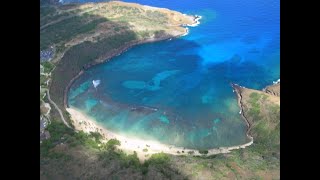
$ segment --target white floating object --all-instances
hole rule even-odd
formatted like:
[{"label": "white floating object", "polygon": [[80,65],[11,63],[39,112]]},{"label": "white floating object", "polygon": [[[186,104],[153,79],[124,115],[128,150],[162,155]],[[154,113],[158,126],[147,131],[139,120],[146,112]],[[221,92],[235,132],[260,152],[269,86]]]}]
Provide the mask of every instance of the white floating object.
[{"label": "white floating object", "polygon": [[98,80],[93,80],[92,82],[94,87],[96,88],[100,83],[102,81]]}]

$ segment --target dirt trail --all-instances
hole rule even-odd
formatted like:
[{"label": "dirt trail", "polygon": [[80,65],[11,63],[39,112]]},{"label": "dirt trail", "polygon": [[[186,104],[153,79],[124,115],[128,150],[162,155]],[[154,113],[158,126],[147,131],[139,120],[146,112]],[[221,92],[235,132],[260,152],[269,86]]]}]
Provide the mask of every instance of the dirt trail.
[{"label": "dirt trail", "polygon": [[55,102],[51,100],[50,96],[49,89],[46,90],[48,99],[51,104],[53,104],[56,109],[59,113],[61,117],[61,119],[65,125],[69,128],[71,128],[71,127],[64,118],[63,113],[62,112],[59,108],[55,103]]}]

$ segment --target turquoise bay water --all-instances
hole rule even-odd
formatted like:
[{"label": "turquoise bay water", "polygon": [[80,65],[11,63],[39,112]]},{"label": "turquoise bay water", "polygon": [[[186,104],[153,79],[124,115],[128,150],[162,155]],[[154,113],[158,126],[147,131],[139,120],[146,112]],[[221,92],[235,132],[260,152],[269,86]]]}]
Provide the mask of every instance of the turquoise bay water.
[{"label": "turquoise bay water", "polygon": [[[213,2],[209,0],[198,1],[184,0],[182,4],[180,0],[132,0],[132,2],[173,9],[188,14],[197,14],[203,17],[199,26],[190,28],[190,33],[186,36],[176,39],[137,46],[108,62],[94,67],[86,71],[72,86],[69,92],[68,103],[92,117],[109,129],[118,133],[143,139],[157,140],[164,143],[191,148],[210,148],[243,144],[247,141],[245,133],[246,125],[239,113],[236,97],[229,83],[233,82],[249,88],[260,89],[280,78],[280,65],[279,0],[241,0],[237,1],[221,0]],[[100,84],[94,87],[92,81],[100,79]]]}]

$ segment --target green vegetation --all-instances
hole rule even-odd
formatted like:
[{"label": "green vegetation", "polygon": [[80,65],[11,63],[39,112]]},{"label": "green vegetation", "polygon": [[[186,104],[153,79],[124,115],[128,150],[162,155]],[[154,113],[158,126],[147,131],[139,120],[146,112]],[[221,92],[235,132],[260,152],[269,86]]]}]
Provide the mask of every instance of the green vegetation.
[{"label": "green vegetation", "polygon": [[147,160],[143,163],[140,163],[136,153],[127,155],[123,151],[119,151],[109,150],[110,151],[105,151],[99,154],[99,161],[103,162],[102,167],[107,167],[110,163],[111,162],[117,161],[119,162],[121,167],[124,168],[132,168],[134,169],[136,173],[140,173],[145,176],[148,172],[150,168],[154,168],[155,167],[159,169],[162,169],[161,173],[165,173],[165,170],[162,170],[168,165],[170,160],[169,156],[163,153],[154,154]]},{"label": "green vegetation", "polygon": [[56,11],[56,9],[54,7],[50,6],[46,6],[44,7],[40,7],[40,17],[44,17],[50,14],[54,14]]},{"label": "green vegetation", "polygon": [[[268,96],[264,94],[259,94],[254,92],[250,94],[248,101],[251,107],[248,111],[249,118],[251,118],[254,123],[252,129],[252,133],[255,137],[256,147],[256,152],[265,153],[268,151],[272,152],[278,148],[274,149],[273,147],[277,146],[280,136],[280,109],[279,105],[274,104],[266,102]],[[263,108],[263,113],[261,112]]]},{"label": "green vegetation", "polygon": [[[40,50],[45,50],[51,46],[55,47],[53,62],[57,65],[52,75],[52,83],[50,86],[50,94],[52,99],[64,113],[65,109],[63,104],[64,92],[71,79],[90,64],[94,64],[97,59],[102,60],[103,58],[115,53],[118,50],[125,47],[128,43],[149,38],[154,35],[157,37],[167,36],[178,31],[184,32],[184,30],[179,24],[190,23],[190,19],[183,15],[168,19],[169,18],[167,10],[159,9],[150,10],[148,7],[132,5],[122,2],[112,2],[108,3],[91,4],[85,7],[83,5],[73,4],[58,6],[42,6],[40,11]],[[176,20],[177,17],[183,20],[177,24]],[[99,28],[101,24],[103,24],[103,28]],[[42,83],[46,81],[42,78]],[[66,42],[72,42],[67,45]],[[170,22],[176,22],[173,24]]]},{"label": "green vegetation", "polygon": [[259,94],[255,92],[254,92],[250,94],[250,99],[247,101],[250,103],[251,107],[249,111],[248,110],[248,115],[254,119],[257,120],[261,119],[261,116],[259,116],[260,112],[260,105],[259,101],[262,96]]},{"label": "green vegetation", "polygon": [[109,165],[111,161],[116,161],[120,164],[122,168],[131,168],[138,169],[142,167],[135,151],[134,154],[130,154],[128,155],[122,151],[119,151],[110,150],[106,151],[101,152],[103,153],[98,154],[98,160],[102,162],[102,166],[105,167]]},{"label": "green vegetation", "polygon": [[94,43],[92,42],[85,42],[78,45],[74,46],[67,51],[62,59],[53,73],[52,85],[50,90],[52,98],[57,104],[61,106],[62,110],[63,104],[64,91],[66,87],[72,78],[78,74],[85,66],[91,63],[96,59],[111,51],[119,48],[125,44],[136,39],[135,33],[129,32],[125,33],[127,34],[122,34],[109,37],[102,39],[99,41]]},{"label": "green vegetation", "polygon": [[[189,156],[172,156],[162,153],[150,155],[150,158],[143,163],[140,163],[136,152],[129,155],[115,147],[120,146],[120,141],[111,138],[107,143],[102,140],[102,136],[98,133],[92,133],[76,132],[66,127],[58,118],[54,109],[50,114],[52,118],[51,123],[47,128],[51,137],[43,141],[40,147],[40,174],[48,179],[58,179],[62,177],[69,179],[98,179],[102,177],[110,177],[110,179],[121,179],[129,177],[133,179],[185,179],[198,178],[215,179],[264,179],[262,172],[268,173],[277,179],[280,162],[280,106],[268,102],[268,95],[257,92],[252,92],[249,97],[244,98],[248,105],[244,107],[244,113],[252,122],[252,135],[254,139],[254,144],[244,149],[235,150],[228,154],[222,154],[207,156],[194,156],[194,151],[188,151]],[[77,9],[78,4],[55,7],[41,7],[40,12],[40,25],[52,24],[40,30],[40,43],[42,50],[54,45],[57,53],[65,53],[56,65],[49,62],[41,63],[44,67],[44,73],[50,73],[55,66],[50,92],[51,97],[64,113],[66,120],[71,120],[63,106],[63,97],[65,88],[72,78],[89,65],[95,63],[96,59],[107,56],[128,43],[151,36],[160,37],[169,34],[172,26],[167,26],[167,16],[159,11],[145,11],[141,8],[121,6],[102,6],[97,10],[78,15],[92,7]],[[82,41],[81,37],[94,32],[98,25],[104,22],[108,25],[104,34],[95,37],[96,42]],[[80,40],[80,44],[66,47],[65,43],[76,38]],[[40,84],[46,87],[45,83],[49,77],[40,76]],[[209,150],[198,150],[202,154],[207,154]],[[147,152],[148,148],[144,148],[142,152]]]},{"label": "green vegetation", "polygon": [[64,51],[66,48],[64,44],[60,44],[62,45],[57,45],[56,48],[56,53],[60,53]]},{"label": "green vegetation", "polygon": [[267,107],[268,111],[271,115],[271,117],[274,117],[269,119],[271,120],[269,121],[272,121],[272,123],[278,123],[278,121],[280,118],[280,106],[275,104],[276,105],[268,105]]},{"label": "green vegetation", "polygon": [[53,69],[55,66],[50,62],[47,61],[40,63],[44,68],[44,73],[50,73]]},{"label": "green vegetation", "polygon": [[152,154],[151,157],[143,164],[146,166],[152,165],[161,166],[167,165],[169,163],[170,159],[168,155],[164,153],[159,153],[155,154]]},{"label": "green vegetation", "polygon": [[279,161],[280,145],[279,147],[280,139],[280,106],[267,101],[268,97],[266,94],[253,92],[251,93],[247,101],[250,105],[252,107],[248,109],[248,113],[249,117],[253,123],[251,132],[255,140],[253,145],[245,149],[246,154],[247,152],[252,157],[262,157],[263,160],[260,161],[254,165],[250,163],[246,163],[253,169],[261,169],[259,170],[273,169],[279,167]]},{"label": "green vegetation", "polygon": [[44,17],[41,17],[40,15],[40,27],[41,27],[47,24],[61,19],[66,18],[71,15],[69,14],[71,13],[66,12],[65,13],[53,14],[48,15]]},{"label": "green vegetation", "polygon": [[119,140],[115,139],[111,139],[107,142],[106,146],[108,150],[115,150],[115,146],[120,146],[121,144]]},{"label": "green vegetation", "polygon": [[103,22],[106,22],[108,20],[105,18],[98,18],[91,21],[87,22],[86,18],[79,16],[73,16],[75,17],[68,18],[49,26],[40,32],[40,50],[47,49],[50,45],[62,42],[66,42],[70,40],[75,36],[94,30],[97,26],[99,24]]},{"label": "green vegetation", "polygon": [[[100,133],[96,132],[90,132],[90,136],[94,138],[96,140],[94,141],[100,142],[101,138],[102,140],[102,135]],[[120,141],[119,144],[120,146]]]},{"label": "green vegetation", "polygon": [[251,100],[250,98],[249,100],[250,102],[254,102],[255,103],[260,99],[261,95],[256,92],[252,92],[250,95]]},{"label": "green vegetation", "polygon": [[[203,156],[195,157],[190,156],[186,157],[175,157],[172,159],[164,153],[152,155],[144,164],[140,163],[136,154],[127,155],[123,152],[109,147],[113,147],[120,144],[115,140],[109,140],[107,144],[111,146],[103,144],[99,147],[97,144],[99,140],[99,135],[95,134],[87,135],[84,133],[80,132],[68,137],[68,131],[63,130],[64,125],[62,124],[56,128],[60,134],[66,134],[62,137],[67,137],[67,143],[70,143],[70,147],[84,146],[87,149],[99,150],[98,157],[98,161],[103,164],[97,168],[109,169],[115,166],[119,168],[112,171],[121,172],[134,172],[141,175],[142,177],[147,176],[155,171],[161,174],[162,178],[166,177],[169,179],[179,176],[176,170],[172,169],[171,165],[179,168],[190,168],[190,177],[201,177],[203,173],[209,171],[211,175],[208,179],[226,179],[232,177],[235,179],[249,179],[255,177],[265,178],[257,173],[262,171],[267,172],[277,172],[279,169],[279,160],[280,156],[279,151],[279,131],[280,127],[279,120],[279,106],[275,105],[266,105],[260,104],[264,101],[250,99],[250,101],[256,103],[263,109],[270,114],[267,119],[260,111],[258,115],[265,118],[259,119],[253,119],[254,122],[252,132],[255,140],[254,144],[244,149],[236,150],[226,155],[220,154],[207,157]],[[72,161],[76,161],[77,157],[50,150],[47,158],[54,160],[58,160],[62,162]],[[208,150],[200,150],[199,153],[206,154]],[[189,155],[195,152],[189,151]],[[75,135],[76,139],[71,138]],[[55,147],[51,146],[52,150]]]},{"label": "green vegetation", "polygon": [[[53,120],[52,119],[51,124],[48,125],[47,130],[48,130],[50,134],[50,138],[46,140],[43,141],[40,147],[41,155],[45,157],[50,157],[53,152],[50,150],[53,148],[57,145],[60,144],[67,144],[71,147],[75,147],[80,145],[84,146],[88,148],[97,149],[102,149],[106,146],[98,146],[101,145],[101,140],[102,136],[98,133],[92,133],[88,134],[83,132],[84,131],[76,132],[71,129],[66,127],[63,123],[57,120]],[[112,145],[117,145],[117,143],[111,142]],[[106,147],[112,146],[107,143]]]},{"label": "green vegetation", "polygon": [[47,77],[43,75],[40,75],[40,85],[42,86],[46,86]]},{"label": "green vegetation", "polygon": [[189,156],[190,155],[193,155],[194,153],[194,151],[188,151]]},{"label": "green vegetation", "polygon": [[[96,163],[99,163],[98,168],[108,168],[115,164],[115,168],[122,171],[127,169],[130,173],[130,169],[143,176],[148,174],[150,167],[154,172],[154,167],[160,169],[162,174],[169,172],[166,168],[170,161],[169,156],[163,153],[154,154],[144,163],[140,163],[139,159],[136,152],[132,154],[127,154],[120,150],[118,150],[114,147],[120,145],[119,141],[115,139],[111,139],[106,143],[101,142],[101,135],[95,132],[93,133],[87,134],[82,131],[78,132],[75,132],[71,129],[66,127],[63,123],[56,120],[53,120],[51,124],[46,128],[50,132],[51,138],[44,140],[40,147],[40,160],[41,168],[45,171],[44,176],[50,177],[58,172],[55,171],[64,172],[70,172],[64,169],[68,169],[67,164],[75,165],[79,164],[78,168],[83,166],[86,164],[82,164],[81,158],[85,158],[87,153],[92,154],[88,157],[97,157]],[[79,154],[79,149],[81,146],[85,150],[81,150],[84,154]],[[78,175],[79,174],[73,175],[73,177]],[[64,150],[58,150],[60,149],[66,149]],[[83,170],[87,172],[87,169]]]},{"label": "green vegetation", "polygon": [[68,128],[61,122],[54,120],[48,125],[47,129],[50,133],[50,138],[46,140],[43,141],[40,147],[40,155],[46,157],[46,156],[52,158],[52,156],[56,157],[56,154],[50,150],[58,144],[64,143],[68,140],[65,138],[74,134],[73,130],[72,130]]},{"label": "green vegetation", "polygon": [[146,16],[152,19],[157,19],[160,23],[164,23],[167,22],[168,19],[167,16],[162,13],[161,13],[157,11],[155,11],[147,10],[146,12]]},{"label": "green vegetation", "polygon": [[161,37],[166,35],[166,32],[163,30],[159,30],[154,32],[156,38]]},{"label": "green vegetation", "polygon": [[199,153],[202,154],[208,154],[208,150],[199,150]]}]

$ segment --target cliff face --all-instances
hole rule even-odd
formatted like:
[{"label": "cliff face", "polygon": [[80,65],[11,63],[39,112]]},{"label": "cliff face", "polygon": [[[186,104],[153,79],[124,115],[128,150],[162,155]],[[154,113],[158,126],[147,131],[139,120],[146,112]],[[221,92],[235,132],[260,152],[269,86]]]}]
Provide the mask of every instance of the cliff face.
[{"label": "cliff face", "polygon": [[[251,172],[256,173],[264,179],[280,179],[280,83],[266,87],[263,91],[250,89],[239,86],[232,86],[235,88],[236,92],[240,98],[240,106],[243,111],[241,112],[249,123],[250,125],[250,133],[253,138],[253,144],[238,154],[235,152],[229,156],[232,157],[236,157],[241,162],[246,162],[240,165],[243,171],[247,171],[244,176],[247,177]],[[255,164],[263,164],[263,171],[252,168]]]},{"label": "cliff face", "polygon": [[[267,134],[271,135],[273,131],[275,131],[278,125],[280,125],[280,97],[261,91],[250,89],[245,88],[241,88],[240,92],[242,97],[241,103],[242,101],[243,110],[246,117],[251,123],[252,127],[252,134],[254,137],[254,139],[264,138],[259,131],[263,131],[268,132]],[[279,143],[280,139],[273,139]],[[278,87],[280,90],[280,85]],[[277,133],[279,132],[274,132]]]}]

